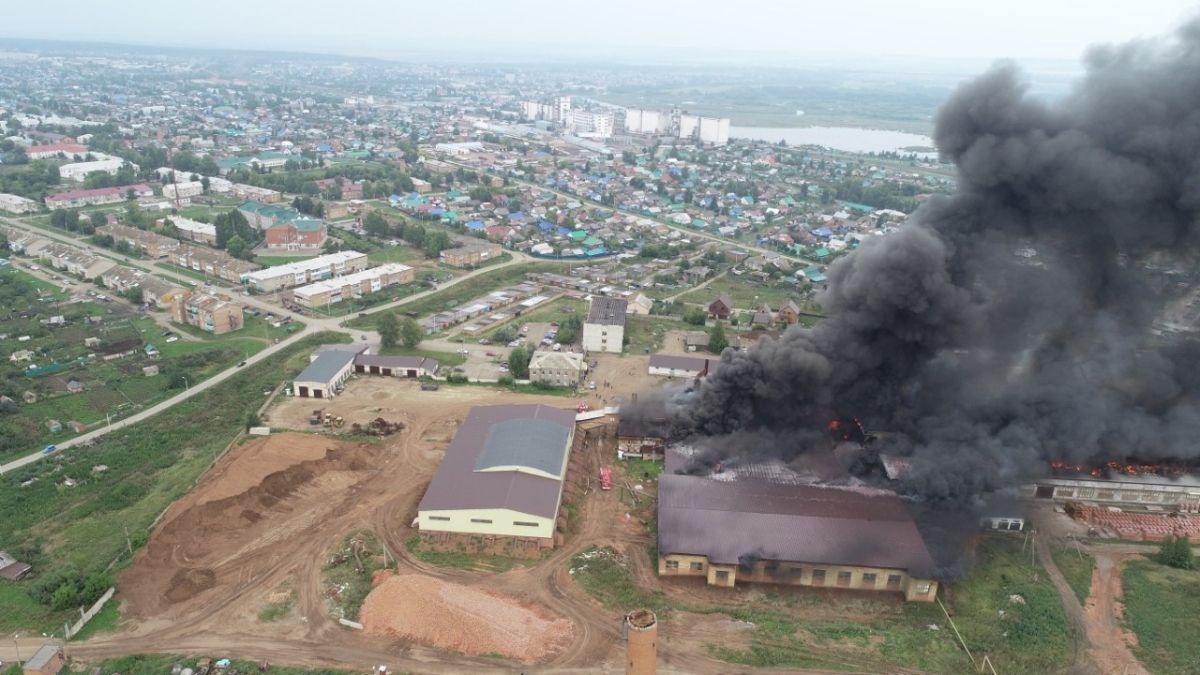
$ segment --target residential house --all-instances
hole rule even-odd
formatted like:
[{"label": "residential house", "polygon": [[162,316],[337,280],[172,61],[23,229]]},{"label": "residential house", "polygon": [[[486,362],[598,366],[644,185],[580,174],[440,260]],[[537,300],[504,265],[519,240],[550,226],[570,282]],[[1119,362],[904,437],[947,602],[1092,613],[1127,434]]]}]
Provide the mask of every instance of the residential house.
[{"label": "residential house", "polygon": [[624,334],[626,319],[626,300],[603,297],[592,297],[588,316],[583,323],[583,348],[589,352],[601,352],[622,353],[624,344]]},{"label": "residential house", "polygon": [[726,294],[722,294],[708,304],[707,310],[709,317],[716,319],[727,320],[733,310],[733,305],[730,296]]},{"label": "residential house", "polygon": [[177,322],[196,327],[214,334],[219,335],[240,329],[245,324],[241,306],[234,302],[227,296],[210,293],[181,293],[175,297],[172,307],[172,319]]},{"label": "residential house", "polygon": [[534,352],[529,364],[529,378],[531,382],[548,384],[552,386],[571,387],[579,386],[586,372],[587,368],[582,354],[562,351],[558,352],[543,350]]}]

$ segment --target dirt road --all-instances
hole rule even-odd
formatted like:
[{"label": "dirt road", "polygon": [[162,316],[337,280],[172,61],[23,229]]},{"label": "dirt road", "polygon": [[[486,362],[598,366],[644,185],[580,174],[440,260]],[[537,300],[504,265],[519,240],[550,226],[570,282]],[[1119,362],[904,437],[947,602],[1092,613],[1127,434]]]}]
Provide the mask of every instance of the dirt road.
[{"label": "dirt road", "polygon": [[1093,574],[1090,592],[1084,611],[1084,616],[1090,655],[1101,673],[1125,675],[1150,675],[1148,671],[1141,665],[1129,648],[1136,643],[1136,636],[1125,630],[1121,624],[1123,614],[1121,576],[1121,570],[1125,562],[1139,556],[1135,553],[1110,552],[1101,547],[1090,547],[1089,551],[1095,558],[1096,564]]}]

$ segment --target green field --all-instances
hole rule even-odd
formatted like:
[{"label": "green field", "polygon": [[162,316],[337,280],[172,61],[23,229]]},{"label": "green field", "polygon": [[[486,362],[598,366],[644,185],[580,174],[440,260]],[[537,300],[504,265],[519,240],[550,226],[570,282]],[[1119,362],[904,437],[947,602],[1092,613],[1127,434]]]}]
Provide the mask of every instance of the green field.
[{"label": "green field", "polygon": [[661,316],[629,315],[626,321],[625,335],[626,343],[624,354],[641,355],[648,353],[655,353],[661,349],[666,332],[674,330],[704,330],[704,328],[684,323],[682,320],[671,317]]},{"label": "green field", "polygon": [[727,275],[713,281],[706,287],[688,292],[677,298],[683,302],[706,305],[720,295],[728,293],[736,311],[752,311],[764,303],[769,304],[776,311],[791,298],[803,307],[798,289],[787,282],[770,282],[763,284],[744,276]]},{"label": "green field", "polygon": [[1200,604],[1200,571],[1173,569],[1151,561],[1133,560],[1127,563],[1122,575],[1125,626],[1136,635],[1138,644],[1132,649],[1141,662],[1151,673],[1169,675],[1195,675],[1200,672],[1200,615],[1196,612]]},{"label": "green field", "polygon": [[[642,606],[656,610],[668,626],[677,612],[725,615],[746,623],[749,646],[742,648],[715,643],[708,646],[713,657],[744,666],[891,672],[900,667],[925,672],[955,674],[972,672],[972,665],[958,645],[941,609],[936,604],[865,599],[851,594],[820,596],[769,585],[750,586],[727,604],[714,605],[674,600],[655,588],[643,588],[634,581],[631,561],[606,549],[590,549],[571,559],[572,579],[607,608],[620,609]],[[1065,673],[1070,664],[1074,643],[1058,596],[1043,569],[1030,565],[1018,538],[984,537],[976,552],[976,566],[969,577],[941,591],[959,629],[977,659],[987,655],[1000,673]]]},{"label": "green field", "polygon": [[389,263],[406,263],[413,264],[422,262],[424,259],[424,254],[409,246],[405,245],[385,246],[376,248],[368,253],[368,261],[374,264]]},{"label": "green field", "polygon": [[548,323],[561,321],[565,317],[573,314],[585,318],[589,303],[579,299],[568,297],[560,297],[531,311],[524,313],[519,317],[499,325],[484,332],[479,336],[490,338],[501,328],[508,326],[517,328],[521,325],[531,323]]},{"label": "green field", "polygon": [[1073,547],[1063,547],[1052,545],[1050,550],[1055,564],[1062,574],[1078,599],[1081,605],[1085,604],[1090,591],[1095,561],[1092,556]]},{"label": "green field", "polygon": [[[525,265],[515,265],[486,272],[457,283],[449,287],[415,301],[400,305],[397,310],[406,313],[412,312],[420,316],[430,315],[456,306],[496,290],[522,282],[526,273],[562,269],[562,263],[533,263]],[[350,327],[364,329],[374,329],[380,313],[376,313],[366,317],[358,317],[347,323]]]},{"label": "green field", "polygon": [[519,567],[527,567],[537,564],[538,560],[496,555],[489,555],[467,550],[441,551],[431,549],[421,541],[420,536],[409,537],[405,542],[406,549],[421,561],[437,566],[481,572],[504,572]]},{"label": "green field", "polygon": [[[110,562],[124,556],[126,527],[136,546],[145,541],[150,523],[170,504],[184,494],[213,461],[243,429],[248,414],[261,405],[263,387],[273,387],[295,375],[308,364],[309,352],[318,344],[350,340],[345,334],[323,333],[306,338],[220,384],[137,425],[111,433],[91,447],[63,451],[47,459],[0,476],[0,548],[14,552],[35,566],[36,575],[19,583],[16,588],[28,591],[52,573],[75,570],[82,575],[105,569]],[[49,631],[57,628],[60,622],[26,612],[0,612],[0,632],[33,629]],[[61,487],[62,479],[68,476],[78,481],[74,488]]]},{"label": "green field", "polygon": [[256,256],[253,261],[254,262],[265,267],[277,266],[311,259],[316,256],[310,255],[304,255],[302,256]]}]

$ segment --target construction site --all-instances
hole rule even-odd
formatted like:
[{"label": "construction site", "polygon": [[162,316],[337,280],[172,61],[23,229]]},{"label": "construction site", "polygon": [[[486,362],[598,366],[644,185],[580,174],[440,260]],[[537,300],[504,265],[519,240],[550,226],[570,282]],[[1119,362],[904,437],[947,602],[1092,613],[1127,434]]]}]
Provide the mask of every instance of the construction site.
[{"label": "construction site", "polygon": [[[418,672],[507,671],[496,661],[593,672],[599,663],[620,667],[621,612],[603,611],[569,579],[566,562],[582,549],[596,543],[624,548],[642,548],[650,539],[642,527],[630,528],[619,493],[599,490],[599,468],[615,455],[615,420],[602,417],[577,424],[563,499],[571,501],[572,522],[559,521],[559,531],[570,534],[526,564],[501,574],[428,564],[406,548],[419,502],[460,425],[474,406],[510,402],[575,411],[574,401],[562,397],[521,395],[480,387],[456,387],[424,392],[419,382],[389,378],[355,378],[341,396],[314,410],[312,399],[282,398],[263,419],[275,432],[263,437],[247,436],[234,443],[191,492],[168,509],[124,575],[137,583],[121,583],[121,631],[80,645],[76,657],[90,659],[129,652],[214,653],[300,665],[364,669],[375,663]],[[339,623],[321,575],[332,551],[348,532],[369,530],[384,546],[387,569],[377,574],[357,621]],[[259,612],[290,594],[294,599],[284,617],[264,623]]]}]

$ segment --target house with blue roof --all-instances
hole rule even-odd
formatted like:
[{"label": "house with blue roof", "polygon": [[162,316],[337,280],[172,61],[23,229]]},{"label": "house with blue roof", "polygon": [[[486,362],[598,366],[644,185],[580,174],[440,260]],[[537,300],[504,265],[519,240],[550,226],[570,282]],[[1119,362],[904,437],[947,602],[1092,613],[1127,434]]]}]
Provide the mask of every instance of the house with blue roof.
[{"label": "house with blue roof", "polygon": [[484,229],[485,225],[482,221],[478,220],[469,220],[465,225],[468,230],[475,231],[480,231]]}]

